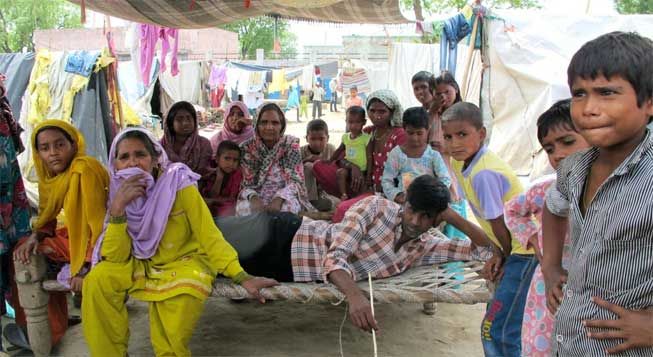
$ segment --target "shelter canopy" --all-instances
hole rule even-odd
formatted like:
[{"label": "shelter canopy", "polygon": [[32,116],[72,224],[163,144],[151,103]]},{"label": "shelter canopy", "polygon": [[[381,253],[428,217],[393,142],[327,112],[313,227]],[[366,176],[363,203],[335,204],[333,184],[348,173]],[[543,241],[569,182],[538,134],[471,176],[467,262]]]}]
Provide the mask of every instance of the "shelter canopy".
[{"label": "shelter canopy", "polygon": [[[245,8],[245,0],[115,0],[110,1],[102,0],[84,0],[85,6],[90,9],[109,15],[141,23],[150,23],[173,28],[206,28],[229,23],[248,18],[266,15],[299,20],[322,22],[347,23],[395,24],[410,22],[401,13],[398,0],[314,0],[310,1],[300,0],[252,0],[249,8]],[[83,0],[68,0],[79,5]]]}]

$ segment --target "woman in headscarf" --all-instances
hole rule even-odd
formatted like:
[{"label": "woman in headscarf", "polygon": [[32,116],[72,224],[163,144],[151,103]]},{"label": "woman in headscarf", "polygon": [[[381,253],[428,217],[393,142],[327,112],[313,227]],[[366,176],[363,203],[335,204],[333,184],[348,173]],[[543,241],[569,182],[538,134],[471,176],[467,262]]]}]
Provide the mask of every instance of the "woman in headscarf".
[{"label": "woman in headscarf", "polygon": [[110,149],[109,168],[111,177],[108,210],[108,222],[93,254],[94,265],[83,286],[82,319],[84,334],[92,356],[126,356],[129,337],[127,311],[125,307],[125,294],[149,302],[150,334],[154,351],[157,356],[190,356],[188,344],[217,274],[221,274],[240,284],[252,295],[264,302],[258,290],[277,284],[274,280],[249,276],[239,264],[236,251],[227,243],[218,229],[196,186],[199,177],[184,164],[170,162],[163,148],[148,131],[138,128],[128,128],[116,136]]},{"label": "woman in headscarf", "polygon": [[213,150],[208,139],[199,135],[197,113],[193,105],[185,101],[181,101],[174,104],[168,111],[164,124],[164,135],[161,140],[161,144],[165,150],[170,161],[183,163],[188,166],[191,170],[201,176],[199,184],[203,186],[203,180],[201,179],[212,171],[211,164],[213,156]]},{"label": "woman in headscarf", "polygon": [[[43,254],[51,261],[65,264],[57,278],[75,292],[80,292],[86,275],[90,267],[91,253],[103,227],[106,210],[107,194],[109,179],[106,169],[95,159],[85,154],[85,142],[81,133],[67,122],[59,120],[46,120],[35,127],[31,139],[34,165],[38,178],[39,203],[38,218],[34,224],[34,231],[29,237],[20,241],[14,252],[15,259],[22,264],[29,264],[31,254]],[[52,334],[52,343],[56,344],[64,334],[68,324],[66,294],[61,292],[50,292],[48,312]],[[20,307],[16,297],[14,307],[16,311],[16,322],[22,329],[8,335],[22,334],[26,325],[24,312]],[[63,226],[59,228],[57,216],[63,211],[65,219]]]},{"label": "woman in headscarf", "polygon": [[242,216],[262,211],[298,213],[303,210],[311,211],[315,210],[308,201],[304,178],[303,166],[298,138],[284,134],[286,127],[286,119],[282,110],[275,103],[267,103],[259,108],[255,125],[255,136],[241,145],[243,153],[241,164],[243,176],[243,183],[236,209],[236,215]]},{"label": "woman in headscarf", "polygon": [[[4,78],[0,73],[0,272],[1,276],[0,297],[0,314],[5,315],[5,294],[9,289],[11,258],[8,254],[19,239],[31,235],[29,205],[21,175],[17,157],[24,149],[20,136],[22,129],[14,119],[6,95],[6,90],[3,83]],[[0,351],[4,350],[0,342]]]},{"label": "woman in headscarf", "polygon": [[[403,110],[396,95],[390,90],[378,90],[373,92],[367,97],[366,104],[367,114],[373,125],[364,128],[364,132],[372,135],[367,148],[368,156],[368,165],[366,183],[360,183],[368,186],[372,192],[382,192],[381,180],[388,153],[395,147],[404,143],[406,138],[402,123]],[[314,165],[314,173],[319,185],[328,192],[336,187],[335,182],[335,165],[319,162]],[[369,191],[363,194],[339,204],[332,218],[333,222],[339,222],[348,208],[363,198],[373,193]]]},{"label": "woman in headscarf", "polygon": [[210,139],[210,141],[214,154],[217,150],[217,148],[222,141],[228,140],[240,145],[254,136],[254,129],[252,125],[252,120],[247,107],[244,102],[237,101],[233,101],[226,106],[225,111],[225,116],[224,125],[222,129]]}]

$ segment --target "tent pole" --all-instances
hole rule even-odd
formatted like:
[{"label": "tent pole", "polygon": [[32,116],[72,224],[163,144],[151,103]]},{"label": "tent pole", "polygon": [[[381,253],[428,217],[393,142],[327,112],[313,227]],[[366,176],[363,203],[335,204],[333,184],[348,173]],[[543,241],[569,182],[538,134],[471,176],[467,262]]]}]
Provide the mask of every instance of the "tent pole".
[{"label": "tent pole", "polygon": [[466,100],[467,93],[468,89],[468,85],[467,80],[468,82],[469,73],[471,65],[471,61],[475,46],[478,26],[480,15],[479,17],[478,13],[474,21],[470,41],[470,47],[469,45],[466,61],[465,70],[463,74],[462,89],[462,94],[463,100]]}]

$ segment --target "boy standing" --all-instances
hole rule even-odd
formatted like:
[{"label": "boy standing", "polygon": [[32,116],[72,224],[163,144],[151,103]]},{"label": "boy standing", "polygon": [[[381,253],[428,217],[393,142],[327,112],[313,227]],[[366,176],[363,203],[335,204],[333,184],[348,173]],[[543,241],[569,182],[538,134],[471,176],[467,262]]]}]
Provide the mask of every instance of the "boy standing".
[{"label": "boy standing", "polygon": [[[472,103],[461,102],[452,106],[443,114],[442,121],[445,142],[453,160],[452,167],[464,194],[481,226],[490,239],[502,249],[505,260],[503,267],[503,274],[497,287],[493,301],[489,305],[482,324],[481,333],[485,356],[521,357],[521,328],[525,301],[533,272],[538,263],[531,250],[524,247],[512,237],[504,222],[504,204],[524,190],[512,168],[483,145],[486,134],[480,109]],[[498,276],[502,256],[489,262],[493,273],[492,280]]]},{"label": "boy standing", "polygon": [[325,161],[330,159],[336,149],[332,144],[328,143],[329,136],[327,123],[321,119],[317,119],[310,121],[307,125],[307,132],[306,136],[307,144],[301,147],[301,154],[304,167],[305,182],[309,200],[319,211],[327,211],[331,209],[331,200],[321,200],[316,180],[313,171],[313,165],[316,161],[323,160]]},{"label": "boy standing", "polygon": [[313,96],[312,100],[313,104],[312,113],[312,119],[321,118],[322,116],[322,102],[326,93],[319,82],[317,82],[313,91]]},{"label": "boy standing", "polygon": [[[586,43],[573,57],[568,68],[568,83],[572,92],[571,114],[575,127],[592,147],[569,157],[558,167],[556,186],[548,191],[543,219],[544,251],[543,270],[547,293],[547,304],[552,313],[557,311],[552,343],[554,356],[603,355],[607,352],[631,356],[653,356],[653,213],[653,136],[647,126],[653,115],[653,41],[633,33],[613,32]],[[572,257],[567,274],[561,269],[562,234],[566,229],[566,215],[570,219]]]},{"label": "boy standing", "polygon": [[355,106],[364,107],[363,101],[362,100],[358,95],[358,90],[356,86],[352,86],[350,89],[350,94],[348,99],[347,100],[345,109],[349,109],[350,107]]}]

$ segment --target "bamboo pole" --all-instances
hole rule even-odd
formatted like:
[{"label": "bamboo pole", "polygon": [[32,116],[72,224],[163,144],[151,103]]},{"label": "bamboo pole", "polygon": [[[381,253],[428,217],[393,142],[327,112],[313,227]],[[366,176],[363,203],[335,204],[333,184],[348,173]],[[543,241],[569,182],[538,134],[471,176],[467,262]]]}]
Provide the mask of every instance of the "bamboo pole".
[{"label": "bamboo pole", "polygon": [[467,93],[468,89],[468,81],[471,62],[475,46],[478,24],[480,16],[477,15],[474,21],[470,41],[470,45],[468,49],[466,61],[465,70],[463,74],[462,89],[462,99],[466,100]]}]

